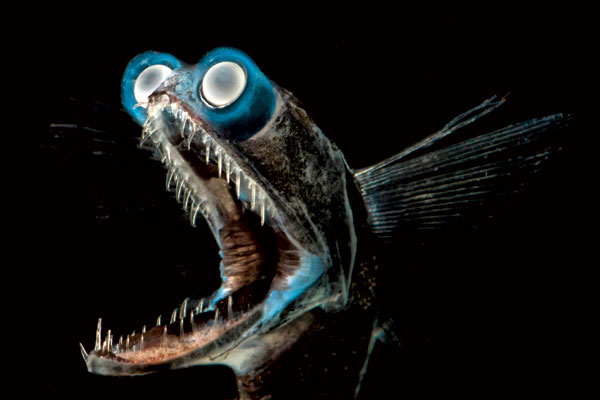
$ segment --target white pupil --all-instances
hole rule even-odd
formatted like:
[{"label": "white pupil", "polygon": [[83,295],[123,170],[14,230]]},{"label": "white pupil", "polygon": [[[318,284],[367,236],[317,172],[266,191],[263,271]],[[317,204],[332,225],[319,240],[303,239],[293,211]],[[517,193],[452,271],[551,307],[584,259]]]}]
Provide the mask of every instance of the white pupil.
[{"label": "white pupil", "polygon": [[202,97],[211,105],[217,107],[222,107],[233,103],[242,93],[246,84],[246,76],[244,71],[238,64],[231,62],[221,62],[211,67],[206,73],[202,83]]},{"label": "white pupil", "polygon": [[141,104],[145,108],[149,97],[162,83],[172,72],[170,68],[164,65],[154,65],[147,68],[139,75],[134,84],[134,96],[137,102]]}]

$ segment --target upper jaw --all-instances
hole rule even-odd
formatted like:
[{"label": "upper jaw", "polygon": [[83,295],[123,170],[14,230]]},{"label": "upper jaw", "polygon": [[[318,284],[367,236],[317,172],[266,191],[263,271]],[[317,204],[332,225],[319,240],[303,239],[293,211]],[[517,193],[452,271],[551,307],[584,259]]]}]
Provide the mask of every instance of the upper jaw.
[{"label": "upper jaw", "polygon": [[[237,199],[243,203],[245,207],[259,215],[261,220],[261,225],[268,221],[270,226],[281,226],[280,215],[271,197],[263,187],[256,173],[244,163],[240,156],[225,143],[217,138],[208,126],[175,97],[164,94],[153,97],[148,106],[148,117],[143,127],[142,142],[149,140],[153,143],[158,155],[168,168],[167,187],[176,182],[177,199],[184,198],[184,208],[190,207],[190,217],[193,224],[199,210],[209,224],[214,234],[223,224],[223,220],[218,216],[213,193],[207,186],[208,179],[198,174],[200,169],[216,168],[215,177],[221,178],[232,187]],[[201,164],[194,168],[192,163]],[[212,207],[198,207],[204,204]]]}]

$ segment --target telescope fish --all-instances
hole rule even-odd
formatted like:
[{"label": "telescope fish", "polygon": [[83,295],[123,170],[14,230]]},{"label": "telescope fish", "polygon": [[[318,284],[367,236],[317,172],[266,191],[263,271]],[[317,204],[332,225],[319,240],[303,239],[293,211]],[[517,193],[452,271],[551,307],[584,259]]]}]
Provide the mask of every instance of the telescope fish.
[{"label": "telescope fish", "polygon": [[[206,54],[196,65],[187,65],[168,53],[146,52],[130,60],[121,83],[123,107],[143,129],[141,143],[163,162],[167,171],[166,188],[173,188],[194,226],[204,219],[219,246],[221,285],[210,297],[184,299],[166,319],[159,317],[154,327],[118,339],[98,321],[94,348],[89,352],[80,347],[89,372],[104,375],[141,375],[163,370],[210,364],[226,365],[235,372],[240,398],[352,398],[357,396],[375,341],[388,337],[389,324],[377,315],[373,274],[379,267],[374,248],[376,243],[393,242],[396,231],[445,227],[462,218],[466,210],[500,194],[520,192],[521,184],[510,177],[513,170],[535,174],[553,149],[543,144],[546,136],[568,125],[571,117],[557,114],[522,122],[444,147],[438,145],[449,135],[499,107],[506,99],[493,97],[452,120],[439,131],[383,161],[360,170],[349,167],[340,149],[318,128],[291,93],[271,82],[246,54],[233,48],[218,48]],[[341,361],[337,367],[323,368],[335,355]],[[320,362],[310,354],[318,354],[326,361]]]}]

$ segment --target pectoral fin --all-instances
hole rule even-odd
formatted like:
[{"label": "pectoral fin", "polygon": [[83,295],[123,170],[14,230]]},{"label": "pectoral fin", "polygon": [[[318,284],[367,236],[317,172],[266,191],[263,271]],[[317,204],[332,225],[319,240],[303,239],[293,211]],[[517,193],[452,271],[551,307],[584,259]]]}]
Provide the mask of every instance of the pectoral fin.
[{"label": "pectoral fin", "polygon": [[[447,135],[448,127],[391,158],[373,166],[356,172],[354,176],[358,183],[368,211],[368,218],[375,234],[381,238],[389,238],[395,231],[419,229],[437,229],[459,223],[474,210],[479,209],[497,200],[521,191],[525,183],[540,171],[544,163],[557,148],[551,139],[554,133],[570,124],[573,117],[556,114],[519,123],[436,150],[422,154],[422,150],[430,146],[432,142]],[[414,156],[414,150],[420,150],[422,155]],[[475,119],[490,109],[485,108]],[[472,122],[473,117],[464,124]],[[462,115],[483,107],[479,107]]]}]

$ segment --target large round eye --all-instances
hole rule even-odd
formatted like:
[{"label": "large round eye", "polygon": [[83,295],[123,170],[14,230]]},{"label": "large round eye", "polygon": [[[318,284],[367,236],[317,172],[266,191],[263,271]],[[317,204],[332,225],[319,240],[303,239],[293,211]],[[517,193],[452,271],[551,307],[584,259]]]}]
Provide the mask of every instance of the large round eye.
[{"label": "large round eye", "polygon": [[202,82],[201,91],[202,98],[210,105],[214,107],[223,107],[229,105],[239,98],[243,92],[246,85],[246,75],[243,69],[237,64],[233,62],[221,62],[212,66],[206,73]]},{"label": "large round eye", "polygon": [[162,83],[172,73],[172,69],[164,65],[158,64],[149,67],[142,71],[136,80],[134,86],[134,97],[138,103],[145,107],[149,97]]}]

